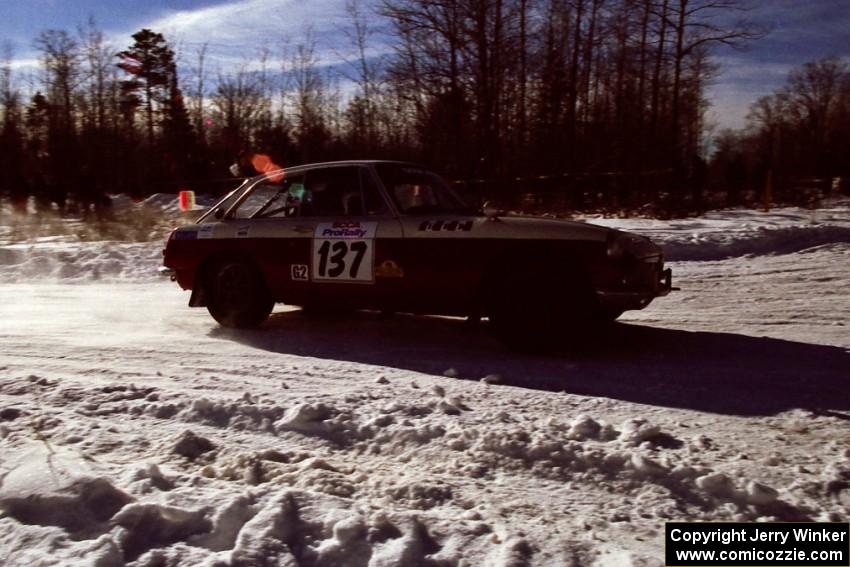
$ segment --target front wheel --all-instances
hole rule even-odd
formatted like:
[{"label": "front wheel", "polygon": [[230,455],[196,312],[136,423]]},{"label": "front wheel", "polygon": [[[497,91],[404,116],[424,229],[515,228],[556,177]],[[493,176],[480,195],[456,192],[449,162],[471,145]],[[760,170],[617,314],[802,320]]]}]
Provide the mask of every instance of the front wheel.
[{"label": "front wheel", "polygon": [[210,295],[207,308],[212,317],[222,326],[234,328],[248,328],[257,326],[267,319],[273,308],[274,302],[259,271],[253,265],[240,261],[229,261],[216,268],[209,286]]},{"label": "front wheel", "polygon": [[595,315],[595,319],[599,322],[604,324],[607,323],[614,323],[625,311],[620,309],[614,308],[606,308],[600,307],[597,311]]},{"label": "front wheel", "polygon": [[495,287],[496,292],[490,296],[488,311],[491,328],[496,337],[512,349],[524,352],[547,352],[575,346],[585,340],[592,327],[592,308],[595,300],[584,285],[547,274],[529,279],[536,284],[529,284],[527,278],[504,281]]}]

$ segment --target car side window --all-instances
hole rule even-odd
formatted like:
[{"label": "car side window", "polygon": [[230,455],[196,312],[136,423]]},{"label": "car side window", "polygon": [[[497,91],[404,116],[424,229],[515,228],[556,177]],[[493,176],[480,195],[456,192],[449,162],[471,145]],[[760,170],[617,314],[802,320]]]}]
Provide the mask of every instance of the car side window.
[{"label": "car side window", "polygon": [[232,216],[237,219],[323,216],[344,217],[385,214],[388,210],[387,205],[373,176],[367,168],[359,166],[342,166],[316,169],[294,175],[288,174],[283,179],[267,180],[252,189],[247,198],[241,203]]},{"label": "car side window", "polygon": [[334,167],[330,168],[322,168],[308,171],[306,175],[306,189],[311,197],[309,206],[303,206],[299,216],[350,216],[362,214],[361,210],[356,210],[356,197],[360,195],[358,170],[354,167]]},{"label": "car side window", "polygon": [[274,181],[266,181],[254,188],[249,196],[240,205],[232,217],[237,219],[258,218],[290,217],[297,215],[304,202],[308,197],[304,188],[304,174],[288,176],[283,179]]},{"label": "car side window", "polygon": [[343,166],[311,170],[306,173],[305,191],[309,198],[305,200],[300,209],[299,216],[360,216],[386,213],[386,205],[375,182],[367,169],[359,166]]},{"label": "car side window", "polygon": [[426,170],[406,164],[386,163],[376,165],[376,170],[389,194],[402,214],[431,214],[436,213],[459,214],[469,214],[473,212],[448,186],[443,180],[436,175]]}]

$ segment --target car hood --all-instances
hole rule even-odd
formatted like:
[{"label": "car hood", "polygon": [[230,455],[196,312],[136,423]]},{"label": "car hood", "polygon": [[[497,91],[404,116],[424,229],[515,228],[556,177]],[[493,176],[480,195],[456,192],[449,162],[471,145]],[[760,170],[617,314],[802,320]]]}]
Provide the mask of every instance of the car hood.
[{"label": "car hood", "polygon": [[613,229],[577,221],[519,216],[502,216],[494,218],[483,217],[476,219],[474,231],[476,237],[495,238],[530,239],[567,240],[606,241]]}]

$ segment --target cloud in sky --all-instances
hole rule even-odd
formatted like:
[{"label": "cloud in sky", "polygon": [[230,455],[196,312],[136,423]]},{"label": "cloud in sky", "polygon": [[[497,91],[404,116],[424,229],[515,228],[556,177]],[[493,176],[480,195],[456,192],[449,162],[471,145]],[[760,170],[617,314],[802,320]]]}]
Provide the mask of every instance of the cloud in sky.
[{"label": "cloud in sky", "polygon": [[15,59],[11,61],[11,68],[13,71],[20,70],[29,70],[34,69],[38,67],[39,63],[38,59]]},{"label": "cloud in sky", "polygon": [[199,44],[207,42],[230,48],[269,46],[286,38],[302,35],[310,25],[319,33],[330,31],[344,18],[343,4],[338,0],[239,0],[192,10],[168,11],[146,25],[152,29],[180,37],[186,42]]},{"label": "cloud in sky", "polygon": [[[224,70],[256,57],[261,49],[268,50],[272,57],[282,55],[284,45],[294,46],[304,42],[309,29],[316,42],[317,54],[325,63],[332,63],[348,50],[347,40],[341,29],[348,21],[343,0],[234,0],[223,2],[195,0],[149,0],[136,7],[136,3],[112,3],[83,0],[56,5],[50,0],[32,0],[14,11],[13,17],[22,24],[10,27],[0,23],[0,41],[7,40],[13,44],[18,67],[26,67],[24,61],[33,62],[38,58],[32,44],[38,33],[46,29],[66,29],[71,33],[91,15],[105,32],[109,42],[119,50],[133,43],[130,35],[145,27],[164,34],[177,50],[187,56],[202,45],[207,44],[208,64],[218,64]],[[80,4],[74,13],[65,13],[66,4]],[[116,12],[124,14],[119,19]]]},{"label": "cloud in sky", "polygon": [[[201,47],[206,44],[208,63],[225,71],[243,65],[256,66],[258,53],[266,49],[271,59],[267,62],[270,67],[278,67],[285,50],[306,41],[308,32],[312,34],[316,44],[316,53],[325,64],[338,62],[340,53],[346,50],[346,39],[340,30],[347,20],[342,0],[239,0],[188,10],[167,10],[143,26],[164,34],[187,59]],[[132,30],[114,37],[117,44],[129,44]]]},{"label": "cloud in sky", "polygon": [[744,126],[750,105],[762,96],[768,94],[783,84],[794,65],[788,63],[755,61],[739,54],[717,57],[715,59],[722,72],[708,88],[707,98],[713,103],[707,117],[720,128],[738,128]]}]

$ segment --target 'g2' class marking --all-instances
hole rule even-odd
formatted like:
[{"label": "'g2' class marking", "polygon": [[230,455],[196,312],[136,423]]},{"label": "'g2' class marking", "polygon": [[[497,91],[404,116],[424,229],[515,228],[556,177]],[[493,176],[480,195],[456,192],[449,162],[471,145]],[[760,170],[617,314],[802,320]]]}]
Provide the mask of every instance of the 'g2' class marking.
[{"label": "'g2' class marking", "polygon": [[291,279],[294,281],[309,281],[309,273],[308,266],[304,264],[291,264]]}]

